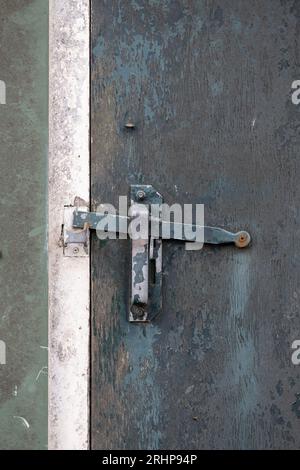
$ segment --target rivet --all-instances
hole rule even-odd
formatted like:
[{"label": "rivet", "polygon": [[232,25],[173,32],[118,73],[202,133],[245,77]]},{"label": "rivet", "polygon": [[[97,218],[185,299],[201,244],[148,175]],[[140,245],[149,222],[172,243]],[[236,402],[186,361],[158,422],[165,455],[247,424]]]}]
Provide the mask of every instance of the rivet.
[{"label": "rivet", "polygon": [[235,245],[240,248],[243,248],[249,245],[251,239],[249,234],[247,232],[243,231],[242,232],[238,232],[236,235]]},{"label": "rivet", "polygon": [[74,247],[73,250],[73,254],[78,254],[79,252],[79,248],[78,247]]},{"label": "rivet", "polygon": [[145,191],[141,190],[138,190],[136,194],[136,196],[138,200],[142,200],[145,199],[146,195]]},{"label": "rivet", "polygon": [[141,303],[142,304],[133,304],[131,307],[131,312],[135,320],[143,320],[146,312],[146,305]]}]

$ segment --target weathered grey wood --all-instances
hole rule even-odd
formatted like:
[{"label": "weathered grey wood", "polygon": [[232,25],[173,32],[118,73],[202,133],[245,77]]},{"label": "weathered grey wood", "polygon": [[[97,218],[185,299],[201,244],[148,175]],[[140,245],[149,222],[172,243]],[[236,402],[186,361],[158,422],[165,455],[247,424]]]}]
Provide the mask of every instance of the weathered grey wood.
[{"label": "weathered grey wood", "polygon": [[[291,363],[291,343],[299,334],[299,223],[299,111],[291,102],[290,88],[299,71],[299,49],[300,5],[297,1],[262,0],[210,0],[118,1],[92,0],[92,210],[100,203],[117,203],[119,195],[127,194],[129,184],[153,184],[168,203],[205,203],[206,224],[221,226],[233,231],[243,228],[252,233],[252,247],[241,251],[231,247],[206,247],[200,252],[186,252],[182,244],[164,241],[163,314],[150,326],[131,325],[126,320],[130,273],[129,240],[101,242],[94,237],[92,244],[92,448],[194,449],[199,448],[300,448],[300,411],[299,368]],[[124,128],[127,122],[133,123],[135,128]]]}]

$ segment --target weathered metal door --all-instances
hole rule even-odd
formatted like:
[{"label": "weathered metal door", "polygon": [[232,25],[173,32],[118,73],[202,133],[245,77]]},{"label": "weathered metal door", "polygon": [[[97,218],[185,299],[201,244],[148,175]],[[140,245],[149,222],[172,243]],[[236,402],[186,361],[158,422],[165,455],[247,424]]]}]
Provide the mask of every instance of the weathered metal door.
[{"label": "weathered metal door", "polygon": [[92,390],[91,401],[92,447],[105,449],[300,448],[300,408],[299,367],[292,363],[292,344],[300,335],[299,307],[300,291],[300,220],[299,109],[291,101],[291,86],[299,71],[300,3],[293,0],[92,0],[91,139],[92,210],[102,202],[118,206],[119,195],[126,195],[131,184],[151,184],[163,195],[166,203],[205,203],[205,223],[233,230],[246,229],[252,234],[252,245],[243,251],[232,246],[206,247],[199,251],[186,251],[183,242],[163,241],[163,307],[161,315],[150,324],[130,324],[127,319],[131,272],[129,240],[100,241],[94,234],[92,238]]}]

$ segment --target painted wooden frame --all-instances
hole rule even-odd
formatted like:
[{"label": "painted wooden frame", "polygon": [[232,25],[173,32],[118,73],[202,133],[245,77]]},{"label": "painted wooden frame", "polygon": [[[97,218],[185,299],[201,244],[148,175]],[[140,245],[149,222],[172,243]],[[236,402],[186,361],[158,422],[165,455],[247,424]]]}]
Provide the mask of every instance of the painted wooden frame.
[{"label": "painted wooden frame", "polygon": [[60,240],[65,206],[73,205],[76,196],[89,205],[89,74],[90,10],[89,0],[50,0],[49,57],[50,62],[49,93],[49,282],[49,432],[48,439],[49,449],[89,449],[89,340],[90,336],[89,295],[90,276],[89,257],[64,257]]}]

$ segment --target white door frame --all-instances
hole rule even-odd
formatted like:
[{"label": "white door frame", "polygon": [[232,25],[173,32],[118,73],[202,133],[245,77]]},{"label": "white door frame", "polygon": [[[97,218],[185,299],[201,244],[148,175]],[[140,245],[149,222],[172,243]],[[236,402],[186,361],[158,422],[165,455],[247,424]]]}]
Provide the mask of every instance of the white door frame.
[{"label": "white door frame", "polygon": [[90,333],[90,272],[89,257],[64,257],[60,239],[65,206],[73,205],[76,197],[89,203],[90,184],[89,179],[89,158],[90,139],[89,135],[90,29],[90,0],[50,0],[49,23],[49,238],[48,242],[49,256],[49,394],[48,443],[49,449],[89,449],[89,374],[90,355],[89,351]]}]

